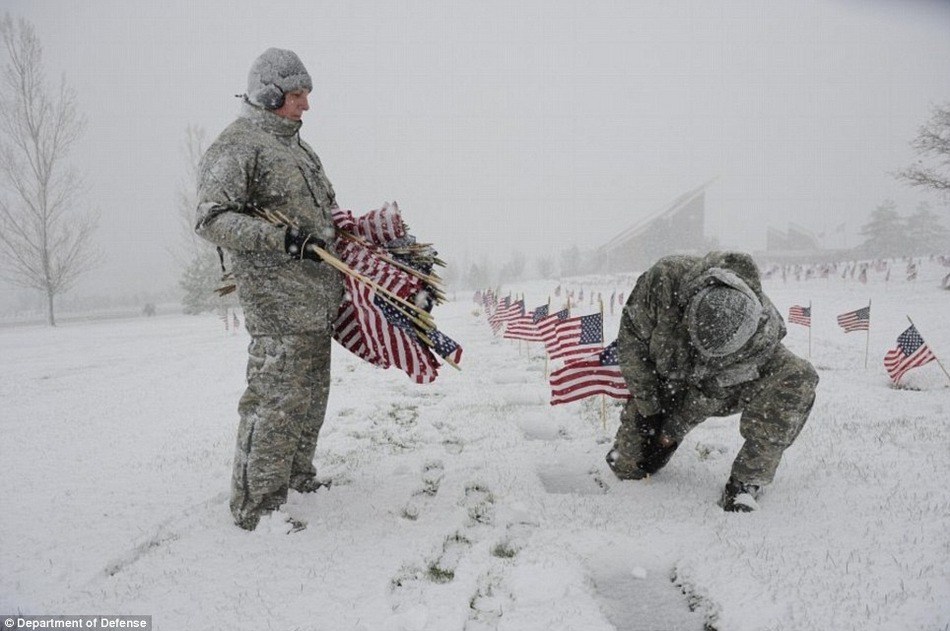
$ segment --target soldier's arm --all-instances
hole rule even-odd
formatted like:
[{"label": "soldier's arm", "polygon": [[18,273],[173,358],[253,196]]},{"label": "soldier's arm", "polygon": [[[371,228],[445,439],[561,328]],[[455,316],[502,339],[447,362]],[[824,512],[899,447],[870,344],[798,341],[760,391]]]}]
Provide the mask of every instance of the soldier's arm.
[{"label": "soldier's arm", "polygon": [[660,391],[660,385],[650,350],[650,343],[657,321],[655,293],[662,282],[662,277],[654,267],[639,278],[623,310],[618,338],[618,348],[621,370],[628,388],[631,392],[638,412],[646,417],[661,413]]},{"label": "soldier's arm", "polygon": [[252,199],[252,189],[257,178],[257,162],[252,155],[248,157],[239,153],[218,151],[213,148],[204,156],[199,169],[199,182],[196,230],[198,235],[220,247],[235,251],[281,252],[285,250],[286,229],[247,214],[246,206]]}]

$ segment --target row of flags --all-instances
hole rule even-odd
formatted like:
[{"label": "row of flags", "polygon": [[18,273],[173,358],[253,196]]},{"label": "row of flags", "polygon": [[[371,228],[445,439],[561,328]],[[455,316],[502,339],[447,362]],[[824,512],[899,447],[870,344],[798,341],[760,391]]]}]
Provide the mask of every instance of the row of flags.
[{"label": "row of flags", "polygon": [[[615,309],[621,308],[624,303],[624,299],[623,292],[615,290],[610,294],[609,299],[605,299],[602,292],[597,292],[595,296],[594,290],[590,290],[587,295],[589,307],[598,304],[609,306],[609,314],[614,315]],[[573,289],[563,289],[559,283],[554,291],[554,296],[559,297],[563,294],[570,303],[577,305],[583,303],[585,296],[585,292],[583,287],[576,291]]]},{"label": "row of flags", "polygon": [[629,399],[631,395],[620,371],[616,340],[604,347],[604,313],[600,312],[572,317],[569,309],[563,309],[551,314],[549,302],[526,312],[523,300],[513,300],[509,297],[497,299],[491,290],[476,293],[475,300],[481,303],[488,315],[488,321],[496,335],[501,331],[503,338],[542,343],[549,360],[565,362],[562,366],[551,372],[549,379],[551,390],[551,405],[565,404],[595,395],[604,395],[619,399]]},{"label": "row of flags", "polygon": [[[938,359],[912,322],[909,327],[898,336],[895,347],[887,351],[883,360],[884,368],[895,385],[899,385],[901,379],[905,373],[913,368],[919,367]],[[845,333],[870,330],[870,303],[863,307],[837,315],[836,320]],[[811,328],[811,306],[794,305],[789,308],[788,322]]]},{"label": "row of flags", "polygon": [[[843,329],[845,333],[862,330],[869,331],[870,321],[870,304],[861,308],[843,313],[836,316],[837,324]],[[812,310],[811,306],[794,305],[789,308],[788,323],[796,324],[807,327],[811,327]]]},{"label": "row of flags", "polygon": [[224,310],[219,313],[219,317],[224,325],[225,332],[232,331],[232,334],[236,333],[241,327],[241,323],[236,311],[230,312],[226,307]]},{"label": "row of flags", "polygon": [[[550,314],[550,304],[541,305],[530,311],[525,310],[523,299],[513,300],[509,297],[498,300],[490,290],[476,293],[475,298],[485,309],[494,333],[503,332],[504,339],[514,339],[543,344],[548,360],[563,360],[565,364],[551,372],[548,380],[551,388],[551,405],[564,404],[599,395],[625,400],[632,397],[622,376],[616,340],[604,346],[603,312],[571,317],[568,308]],[[896,346],[884,356],[884,366],[891,380],[898,385],[906,372],[937,359],[913,324],[899,335]],[[870,304],[838,315],[837,322],[844,332],[870,331]],[[793,305],[789,312],[789,321],[811,327],[811,306]]]},{"label": "row of flags", "polygon": [[[866,284],[871,273],[884,274],[884,283],[890,282],[893,270],[897,270],[895,275],[900,274],[900,264],[904,265],[903,272],[904,278],[908,281],[914,281],[918,279],[921,261],[906,257],[899,261],[889,262],[883,259],[879,259],[871,261],[844,263],[794,264],[781,266],[777,265],[772,265],[762,272],[763,278],[768,279],[780,278],[784,283],[791,277],[798,281],[816,279],[826,279],[832,276],[837,275],[840,267],[840,278],[856,280],[862,284]],[[944,267],[950,267],[950,258],[942,255],[938,257],[930,257],[931,262],[935,262]]]}]

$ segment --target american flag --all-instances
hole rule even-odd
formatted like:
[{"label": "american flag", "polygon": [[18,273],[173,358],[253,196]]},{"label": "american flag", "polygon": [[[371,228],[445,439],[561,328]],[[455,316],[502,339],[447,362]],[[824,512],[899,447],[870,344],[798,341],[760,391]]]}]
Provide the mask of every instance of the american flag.
[{"label": "american flag", "polygon": [[462,352],[461,346],[456,342],[436,329],[427,334],[433,344],[433,348],[437,354],[449,361],[457,365],[461,362]]},{"label": "american flag", "polygon": [[[513,303],[501,306],[497,309],[493,315],[489,317],[489,321],[495,334],[502,329],[507,323],[524,315],[524,304],[522,300],[518,300]],[[506,296],[505,301],[510,300]]]},{"label": "american flag", "polygon": [[337,208],[332,211],[333,220],[337,227],[360,236],[377,245],[383,245],[406,236],[405,225],[402,221],[398,205],[386,203],[381,209],[370,211],[357,218],[354,217],[351,211]]},{"label": "american flag", "polygon": [[870,310],[870,305],[859,309],[841,314],[837,316],[837,323],[843,328],[845,333],[849,332],[863,330],[869,330]]},{"label": "american flag", "polygon": [[623,400],[631,398],[631,394],[628,390],[619,367],[619,359],[616,340],[602,351],[569,363],[553,372],[549,379],[552,391],[551,405],[563,404],[600,394]]},{"label": "american flag", "polygon": [[419,341],[414,326],[405,315],[377,295],[371,287],[347,275],[345,279],[347,291],[335,324],[334,337],[340,344],[366,361],[382,368],[397,367],[419,383],[431,383],[438,375],[439,364],[430,350]]},{"label": "american flag", "polygon": [[600,313],[565,320],[559,323],[556,328],[557,339],[554,343],[546,346],[550,359],[567,359],[578,358],[603,349],[603,317]]},{"label": "american flag", "polygon": [[789,310],[789,315],[788,319],[789,323],[799,324],[807,327],[811,327],[811,307],[805,307],[798,305],[793,305]]},{"label": "american flag", "polygon": [[884,366],[894,383],[898,384],[903,375],[910,369],[924,365],[935,359],[935,355],[926,344],[914,325],[912,325],[899,335],[897,339],[896,347],[888,351],[883,360]]},{"label": "american flag", "polygon": [[540,334],[538,328],[538,322],[547,317],[549,306],[546,304],[537,307],[530,313],[508,322],[506,330],[503,337],[509,339],[516,339],[530,341],[536,341],[540,340]]},{"label": "american flag", "polygon": [[538,340],[545,344],[546,347],[557,340],[557,326],[561,321],[566,320],[569,316],[569,309],[563,309],[553,314],[548,316],[539,321],[537,326],[539,334]]}]

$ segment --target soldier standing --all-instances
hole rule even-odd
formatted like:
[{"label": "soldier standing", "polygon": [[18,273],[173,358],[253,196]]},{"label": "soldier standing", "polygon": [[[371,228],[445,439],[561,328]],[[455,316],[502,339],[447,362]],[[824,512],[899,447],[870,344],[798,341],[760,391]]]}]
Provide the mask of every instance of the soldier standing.
[{"label": "soldier standing", "polygon": [[664,467],[689,431],[710,416],[726,416],[741,412],[740,432],[745,441],[735,460],[719,504],[726,510],[747,512],[756,509],[760,488],[771,482],[783,454],[800,433],[813,405],[818,376],[811,364],[791,353],[781,342],[787,330],[780,314],[762,291],[758,268],[747,253],[713,252],[703,257],[671,256],[661,259],[639,278],[623,310],[618,340],[620,367],[632,397],[621,413],[621,424],[606,462],[620,479],[639,479],[655,473]]},{"label": "soldier standing", "polygon": [[[239,117],[222,132],[204,154],[200,166],[196,233],[229,253],[247,330],[250,335],[247,388],[239,402],[240,421],[233,467],[230,507],[237,526],[253,531],[261,517],[285,503],[289,489],[309,493],[320,487],[312,461],[326,409],[330,383],[330,352],[332,328],[342,297],[342,276],[307,248],[308,243],[331,249],[336,234],[330,211],[336,206],[334,191],[316,154],[299,136],[303,113],[309,109],[308,96],[313,87],[311,77],[295,52],[271,47],[253,62]],[[296,227],[272,225],[248,212],[256,208],[282,212]]]}]

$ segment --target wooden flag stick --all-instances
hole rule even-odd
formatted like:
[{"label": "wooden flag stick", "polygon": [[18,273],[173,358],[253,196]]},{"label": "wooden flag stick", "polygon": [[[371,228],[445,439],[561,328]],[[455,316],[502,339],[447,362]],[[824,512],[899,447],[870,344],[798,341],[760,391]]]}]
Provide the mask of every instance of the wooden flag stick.
[{"label": "wooden flag stick", "polygon": [[[442,281],[437,275],[427,275],[380,252],[373,252],[378,258],[409,274],[418,278],[433,286],[440,301],[444,301],[444,296],[442,291],[435,286]],[[346,231],[339,231],[344,238],[378,250],[379,248],[373,244],[358,236]]]},{"label": "wooden flag stick", "polygon": [[[950,374],[935,353],[931,347],[931,352],[933,355],[934,359],[950,382]],[[923,341],[923,337],[916,325],[911,319],[908,314],[907,317],[908,320],[915,329],[920,336]]]},{"label": "wooden flag stick", "polygon": [[812,311],[812,303],[810,299],[809,304],[809,315],[808,340],[808,355],[811,359],[812,335],[812,322],[814,318],[814,315]]},{"label": "wooden flag stick", "polygon": [[868,328],[866,331],[866,339],[865,362],[865,369],[869,368],[868,367],[869,346],[870,326],[870,314],[871,300],[869,297],[868,312]]},{"label": "wooden flag stick", "polygon": [[[603,430],[606,431],[606,395],[601,393],[601,417]],[[602,347],[605,347],[604,343],[605,339],[604,322],[604,304],[601,297],[599,300],[602,327],[601,334],[602,342],[601,340]]]},{"label": "wooden flag stick", "polygon": [[[545,357],[544,374],[544,378],[546,382],[548,378],[548,355],[545,347]],[[551,301],[551,297],[549,294],[547,302],[548,307],[547,312],[548,310],[548,316],[551,316],[550,311]],[[541,343],[544,344],[544,341]]]},{"label": "wooden flag stick", "polygon": [[[435,328],[430,314],[386,289],[371,279],[357,272],[327,251],[312,244],[306,244],[309,248],[319,255],[321,259],[343,273],[349,275],[358,281],[368,285],[389,300],[397,308],[401,306],[409,310],[399,309],[410,319],[429,330]],[[280,223],[290,226],[296,226],[294,222],[278,211],[272,211],[260,209],[256,209],[259,215],[273,223]]]}]

